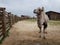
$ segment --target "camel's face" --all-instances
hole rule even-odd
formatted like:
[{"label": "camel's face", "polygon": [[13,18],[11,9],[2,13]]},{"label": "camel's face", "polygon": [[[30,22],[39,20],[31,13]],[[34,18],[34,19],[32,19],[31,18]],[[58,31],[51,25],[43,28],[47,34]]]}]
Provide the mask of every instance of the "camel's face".
[{"label": "camel's face", "polygon": [[33,12],[38,15],[40,15],[43,10],[41,8],[37,8],[36,10],[35,8]]}]

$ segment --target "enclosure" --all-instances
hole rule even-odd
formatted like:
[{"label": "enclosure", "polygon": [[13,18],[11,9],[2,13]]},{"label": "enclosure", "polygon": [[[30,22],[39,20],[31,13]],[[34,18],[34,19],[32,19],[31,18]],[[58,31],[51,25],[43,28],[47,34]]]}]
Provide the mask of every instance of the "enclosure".
[{"label": "enclosure", "polygon": [[39,28],[37,27],[37,23],[35,19],[28,19],[26,20],[20,21],[16,23],[15,22],[15,26],[14,24],[13,26],[9,32],[9,37],[6,38],[1,45],[60,45],[60,21],[55,21],[51,20],[49,21],[47,30],[45,31],[49,32],[45,35],[46,39],[43,39],[39,37],[40,35],[41,34],[37,32],[39,32]]}]

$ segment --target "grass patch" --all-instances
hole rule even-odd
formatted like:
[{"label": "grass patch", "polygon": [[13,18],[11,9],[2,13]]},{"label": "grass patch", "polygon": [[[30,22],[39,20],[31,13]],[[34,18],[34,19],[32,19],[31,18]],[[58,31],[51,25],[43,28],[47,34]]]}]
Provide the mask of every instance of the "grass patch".
[{"label": "grass patch", "polygon": [[60,25],[60,21],[56,21],[50,20],[49,23],[51,25]]},{"label": "grass patch", "polygon": [[9,32],[10,34],[9,30],[8,30],[5,35],[6,36],[3,36],[0,40],[0,44],[2,44],[2,42],[3,42],[5,38],[9,37]]},{"label": "grass patch", "polygon": [[[48,24],[51,25],[60,25],[60,21],[50,20],[49,20]],[[32,22],[36,22],[38,20],[34,19],[27,19],[24,21]]]}]

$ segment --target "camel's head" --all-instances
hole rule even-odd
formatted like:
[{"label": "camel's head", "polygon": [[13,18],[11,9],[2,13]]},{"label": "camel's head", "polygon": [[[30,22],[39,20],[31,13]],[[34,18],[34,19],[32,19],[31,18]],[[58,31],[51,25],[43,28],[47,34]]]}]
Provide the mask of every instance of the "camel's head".
[{"label": "camel's head", "polygon": [[37,14],[38,15],[42,14],[41,13],[44,9],[44,7],[42,7],[42,10],[40,7],[36,9],[34,9],[33,13]]}]

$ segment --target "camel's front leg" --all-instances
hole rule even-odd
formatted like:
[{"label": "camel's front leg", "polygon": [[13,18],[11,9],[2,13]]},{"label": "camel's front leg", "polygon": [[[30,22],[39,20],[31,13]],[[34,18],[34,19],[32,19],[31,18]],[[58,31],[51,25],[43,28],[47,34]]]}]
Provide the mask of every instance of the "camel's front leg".
[{"label": "camel's front leg", "polygon": [[41,33],[41,27],[38,28],[40,29],[39,33]]},{"label": "camel's front leg", "polygon": [[45,33],[44,26],[42,24],[41,29],[42,32],[41,33],[41,38],[46,39],[45,35],[44,31]]},{"label": "camel's front leg", "polygon": [[38,23],[39,31],[40,34],[41,32],[41,27]]},{"label": "camel's front leg", "polygon": [[39,26],[40,32],[39,30],[40,36],[39,36],[41,39],[42,35],[41,37],[42,30],[42,26]]}]

